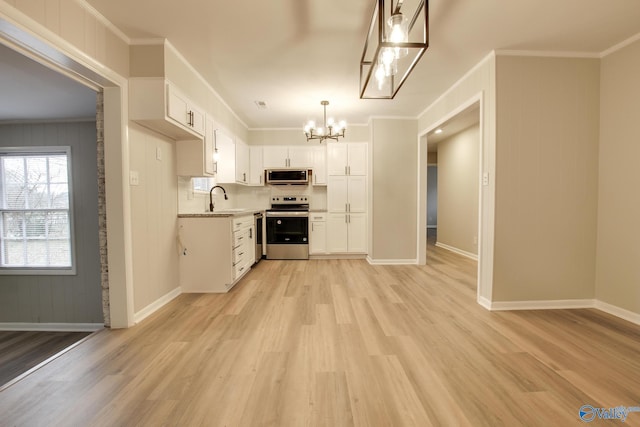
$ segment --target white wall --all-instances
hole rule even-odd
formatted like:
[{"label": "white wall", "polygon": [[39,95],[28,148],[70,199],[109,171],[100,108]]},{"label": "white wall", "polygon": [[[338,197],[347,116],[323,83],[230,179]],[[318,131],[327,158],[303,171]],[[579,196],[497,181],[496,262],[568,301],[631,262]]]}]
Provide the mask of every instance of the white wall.
[{"label": "white wall", "polygon": [[597,299],[640,315],[640,253],[639,249],[640,235],[640,199],[638,195],[640,147],[640,42],[636,42],[603,58],[601,62],[600,115],[599,178],[598,188],[599,192],[597,238],[596,293]]},{"label": "white wall", "polygon": [[479,147],[479,125],[474,125],[438,143],[438,160],[437,177],[438,189],[437,196],[438,216],[439,220],[438,224],[437,243],[477,256],[478,220],[478,199],[479,177],[478,165]]},{"label": "white wall", "polygon": [[[178,288],[178,261],[176,240],[177,230],[177,194],[175,142],[130,121],[129,128],[130,152],[130,170],[139,173],[139,185],[131,187],[131,202],[133,249],[134,310],[137,314],[146,307]],[[161,161],[156,158],[156,149],[161,149]]]}]

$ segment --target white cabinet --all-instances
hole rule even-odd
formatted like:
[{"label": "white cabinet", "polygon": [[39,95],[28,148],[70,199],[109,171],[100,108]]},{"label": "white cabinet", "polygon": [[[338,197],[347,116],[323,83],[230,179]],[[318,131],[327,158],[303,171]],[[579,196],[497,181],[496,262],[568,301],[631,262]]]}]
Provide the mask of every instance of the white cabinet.
[{"label": "white cabinet", "polygon": [[368,205],[367,190],[367,143],[329,143],[327,147],[327,167],[328,171],[327,186],[327,205],[329,213],[327,220],[327,252],[332,253],[367,253],[367,209]]},{"label": "white cabinet", "polygon": [[198,107],[184,95],[179,91],[173,85],[168,83],[166,87],[167,93],[167,116],[180,124],[194,131],[200,135],[204,135],[205,129],[205,117],[204,110]]},{"label": "white cabinet", "polygon": [[330,212],[367,212],[367,176],[330,176],[328,180],[327,205]]},{"label": "white cabinet", "polygon": [[129,79],[129,118],[144,126],[152,129],[176,140],[186,139],[188,140],[203,136],[205,132],[205,117],[204,110],[198,107],[179,91],[174,85],[163,78],[133,78]]},{"label": "white cabinet", "polygon": [[263,154],[263,146],[250,146],[250,151],[249,155],[250,163],[250,177],[249,184],[253,186],[259,186],[264,185],[264,177]]},{"label": "white cabinet", "polygon": [[255,261],[255,232],[253,215],[236,218],[232,219],[233,235],[233,242],[232,263],[234,276],[234,280],[238,279],[249,270]]},{"label": "white cabinet", "polygon": [[313,165],[313,153],[311,147],[281,146],[263,146],[263,160],[264,168],[311,168]]},{"label": "white cabinet", "polygon": [[218,159],[216,163],[216,168],[217,172],[216,177],[216,182],[220,184],[223,183],[236,183],[236,162],[235,143],[233,137],[232,137],[224,131],[220,129],[215,129],[215,147],[218,152]]},{"label": "white cabinet", "polygon": [[326,155],[327,153],[326,146],[321,146],[313,147],[312,151],[313,159],[313,163],[312,167],[313,171],[313,178],[312,185],[327,185],[327,178]]},{"label": "white cabinet", "polygon": [[178,218],[179,234],[181,245],[181,253],[179,261],[179,278],[182,291],[186,293],[192,292],[223,293],[231,289],[246,272],[250,269],[254,262],[255,255],[254,246],[255,232],[253,224],[253,215],[247,215],[240,217],[212,217],[208,216]]},{"label": "white cabinet", "polygon": [[180,176],[192,176],[196,177],[215,176],[214,149],[215,145],[214,126],[213,121],[207,117],[205,128],[205,134],[203,139],[187,140],[180,140],[176,142],[177,168],[177,174]]},{"label": "white cabinet", "polygon": [[236,139],[235,146],[235,181],[238,183],[245,184],[245,185],[249,184],[250,178],[250,153],[249,146],[240,140]]},{"label": "white cabinet", "polygon": [[323,212],[321,213],[313,212],[309,214],[309,255],[318,254],[325,254],[327,251],[326,222],[327,214]]},{"label": "white cabinet", "polygon": [[327,143],[327,163],[328,175],[367,175],[367,159],[368,143]]}]

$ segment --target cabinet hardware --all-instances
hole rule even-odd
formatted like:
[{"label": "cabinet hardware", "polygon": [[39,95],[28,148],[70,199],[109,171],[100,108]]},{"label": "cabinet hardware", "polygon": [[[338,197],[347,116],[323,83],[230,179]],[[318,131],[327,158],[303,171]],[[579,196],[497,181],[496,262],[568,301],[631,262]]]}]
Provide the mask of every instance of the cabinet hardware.
[{"label": "cabinet hardware", "polygon": [[350,166],[348,166],[348,175],[351,175],[350,170]]},{"label": "cabinet hardware", "polygon": [[311,226],[312,224],[312,233],[314,230],[314,223],[312,222]]},{"label": "cabinet hardware", "polygon": [[246,182],[246,173],[243,173],[243,182]]},{"label": "cabinet hardware", "polygon": [[347,172],[347,166],[344,167],[345,171],[345,175],[349,174]]},{"label": "cabinet hardware", "polygon": [[249,238],[252,239],[253,237],[253,230],[251,227],[249,230]]},{"label": "cabinet hardware", "polygon": [[244,252],[240,252],[239,255],[240,256],[244,255]]}]

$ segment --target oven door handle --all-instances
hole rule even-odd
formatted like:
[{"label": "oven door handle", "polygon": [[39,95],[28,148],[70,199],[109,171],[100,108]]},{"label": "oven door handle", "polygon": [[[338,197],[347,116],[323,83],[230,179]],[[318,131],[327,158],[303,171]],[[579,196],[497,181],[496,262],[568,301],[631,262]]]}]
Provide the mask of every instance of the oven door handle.
[{"label": "oven door handle", "polygon": [[294,211],[281,211],[277,212],[267,212],[266,215],[268,218],[285,217],[308,217],[308,212]]}]

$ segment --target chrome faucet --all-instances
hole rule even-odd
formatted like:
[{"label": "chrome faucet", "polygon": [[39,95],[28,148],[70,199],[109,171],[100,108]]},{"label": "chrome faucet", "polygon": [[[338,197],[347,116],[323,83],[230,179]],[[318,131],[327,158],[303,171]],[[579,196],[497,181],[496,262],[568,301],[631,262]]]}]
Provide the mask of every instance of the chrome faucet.
[{"label": "chrome faucet", "polygon": [[210,195],[209,193],[210,198],[210,202],[209,207],[210,212],[213,212],[214,208],[213,197],[213,191],[217,188],[223,189],[222,190],[224,194],[224,199],[227,200],[228,200],[228,195],[227,197],[226,191],[222,186],[216,185],[210,189]]}]

